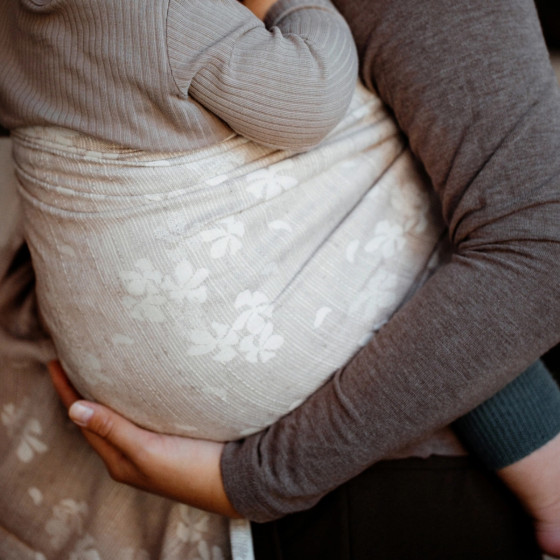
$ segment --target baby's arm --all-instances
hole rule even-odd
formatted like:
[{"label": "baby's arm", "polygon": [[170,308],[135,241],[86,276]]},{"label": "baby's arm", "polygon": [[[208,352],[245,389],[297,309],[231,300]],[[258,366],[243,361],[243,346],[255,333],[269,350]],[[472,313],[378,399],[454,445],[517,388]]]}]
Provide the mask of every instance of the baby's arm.
[{"label": "baby's arm", "polygon": [[[182,94],[191,96],[224,121],[236,132],[254,141],[276,148],[304,150],[318,143],[332,130],[344,115],[354,91],[357,75],[357,57],[351,33],[345,21],[327,0],[279,0],[268,10],[264,24],[237,0],[214,0],[202,2],[170,2],[168,36],[169,59],[175,81]],[[254,3],[250,6],[259,12],[265,10],[267,4]]]},{"label": "baby's arm", "polygon": [[520,460],[547,443],[560,433],[560,389],[542,361],[538,360],[518,377],[499,392],[466,415],[454,422],[453,427],[463,442],[490,469],[499,470]]}]

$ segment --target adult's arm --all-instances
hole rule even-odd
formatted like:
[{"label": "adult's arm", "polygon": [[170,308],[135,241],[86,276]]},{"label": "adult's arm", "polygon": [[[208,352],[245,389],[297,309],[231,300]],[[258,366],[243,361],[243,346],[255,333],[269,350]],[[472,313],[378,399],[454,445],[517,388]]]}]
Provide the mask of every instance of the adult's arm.
[{"label": "adult's arm", "polygon": [[368,86],[376,89],[393,111],[412,148],[424,166],[441,201],[442,213],[448,225],[453,255],[355,358],[302,406],[264,432],[225,446],[221,466],[225,489],[237,512],[260,522],[314,505],[324,494],[398,448],[456,419],[499,390],[560,339],[560,98],[532,0],[475,0],[465,3],[378,0],[337,0],[337,5],[351,25],[359,51],[362,76]]}]

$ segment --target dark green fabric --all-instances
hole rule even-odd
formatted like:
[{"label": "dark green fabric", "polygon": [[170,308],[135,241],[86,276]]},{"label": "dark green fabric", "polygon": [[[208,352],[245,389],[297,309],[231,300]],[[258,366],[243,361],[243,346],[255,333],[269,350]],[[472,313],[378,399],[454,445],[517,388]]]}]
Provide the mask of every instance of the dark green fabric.
[{"label": "dark green fabric", "polygon": [[497,394],[453,424],[455,431],[469,449],[473,452],[490,468],[499,469],[517,461],[551,440],[560,430],[560,392],[556,383],[542,361],[539,360]]}]

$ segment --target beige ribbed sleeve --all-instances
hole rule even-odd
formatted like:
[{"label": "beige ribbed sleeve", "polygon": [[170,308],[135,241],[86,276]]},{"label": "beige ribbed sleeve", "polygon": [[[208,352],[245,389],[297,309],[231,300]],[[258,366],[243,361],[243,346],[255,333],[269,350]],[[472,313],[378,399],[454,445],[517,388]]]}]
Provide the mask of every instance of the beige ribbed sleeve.
[{"label": "beige ribbed sleeve", "polygon": [[0,3],[0,50],[3,69],[0,78],[0,123],[8,128],[36,125],[57,125],[132,148],[154,151],[182,151],[218,144],[236,132],[272,147],[303,150],[319,142],[343,116],[352,96],[357,75],[357,56],[349,27],[327,0],[280,0],[265,24],[236,0],[154,0],[148,3],[111,0],[41,0],[15,0]]},{"label": "beige ribbed sleeve", "polygon": [[[255,141],[276,147],[294,149],[308,148],[320,141],[342,118],[353,91],[357,73],[357,58],[353,41],[346,23],[327,0],[280,0],[269,13],[264,26],[255,18],[247,16],[247,10],[236,3],[218,2],[220,18],[213,15],[216,3],[171,0],[170,5],[168,35],[170,64],[178,86],[186,94],[190,94],[239,133]],[[224,21],[229,22],[229,29],[224,34]]]}]

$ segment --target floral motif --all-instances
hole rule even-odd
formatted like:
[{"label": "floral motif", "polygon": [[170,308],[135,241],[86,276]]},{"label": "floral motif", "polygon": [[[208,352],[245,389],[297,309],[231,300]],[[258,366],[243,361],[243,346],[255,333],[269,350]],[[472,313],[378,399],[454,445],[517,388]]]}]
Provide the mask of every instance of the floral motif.
[{"label": "floral motif", "polygon": [[189,335],[190,339],[193,344],[187,351],[189,355],[202,355],[217,351],[212,358],[219,362],[224,363],[228,362],[237,355],[235,348],[239,341],[239,335],[231,328],[227,325],[215,322],[211,322],[211,326],[215,334],[205,330],[199,330],[193,329],[189,331]]},{"label": "floral motif", "polygon": [[393,224],[387,221],[382,221],[376,225],[374,232],[374,236],[366,245],[364,249],[369,253],[375,253],[379,252],[384,258],[389,258],[401,250],[404,246],[406,242],[405,237],[405,232],[401,224]]},{"label": "floral motif", "polygon": [[245,231],[243,223],[237,220],[233,217],[229,217],[218,222],[224,227],[218,227],[201,232],[200,235],[203,241],[212,243],[210,255],[213,259],[221,258],[227,253],[233,256],[242,248],[242,244],[240,240],[244,235]]},{"label": "floral motif", "polygon": [[266,323],[266,319],[272,316],[273,307],[270,303],[266,295],[261,292],[250,293],[249,289],[237,295],[234,305],[236,309],[247,307],[238,317],[234,323],[233,328],[239,330],[246,328],[251,334],[257,334],[262,331]]},{"label": "floral motif", "polygon": [[295,177],[286,175],[281,175],[278,169],[268,168],[253,172],[246,177],[249,184],[247,191],[259,199],[269,200],[296,186],[298,182]]},{"label": "floral motif", "polygon": [[94,548],[96,543],[92,536],[87,533],[83,538],[78,541],[69,556],[69,560],[102,560],[102,559],[98,551]]},{"label": "floral motif", "polygon": [[43,501],[43,493],[38,488],[34,487],[30,487],[28,490],[28,494],[31,498],[34,504],[36,505],[40,505]]},{"label": "floral motif", "polygon": [[317,310],[314,321],[313,326],[314,329],[319,328],[323,323],[327,316],[328,315],[332,312],[332,308],[327,306],[324,306]]},{"label": "floral motif", "polygon": [[274,220],[268,223],[268,228],[273,231],[279,231],[292,232],[293,230],[292,226],[286,221],[282,220]]},{"label": "floral motif", "polygon": [[399,277],[391,272],[385,270],[381,270],[369,280],[364,290],[357,295],[350,307],[350,312],[378,318],[378,323],[372,326],[374,330],[380,328],[386,321],[389,314],[393,312],[396,306],[402,300],[402,295],[399,290]]},{"label": "floral motif", "polygon": [[201,541],[206,533],[209,531],[209,516],[206,512],[185,505],[181,505],[179,510],[180,518],[176,530],[176,536],[181,542],[188,543],[192,542],[197,543]]},{"label": "floral motif", "polygon": [[93,385],[104,384],[113,385],[113,378],[104,371],[103,366],[98,357],[90,353],[85,353],[81,362],[80,370],[83,376],[87,376],[88,381]]},{"label": "floral motif", "polygon": [[24,428],[21,441],[17,451],[18,458],[23,462],[30,462],[36,453],[44,453],[48,448],[46,444],[39,439],[42,434],[42,428],[40,422],[34,418],[30,418]]},{"label": "floral motif", "polygon": [[279,335],[273,334],[273,323],[267,322],[262,330],[258,335],[252,334],[243,338],[239,346],[240,351],[244,353],[247,361],[253,363],[261,362],[265,363],[276,355],[276,351],[283,345],[284,341],[283,337]]},{"label": "floral motif", "polygon": [[206,287],[202,285],[208,276],[208,271],[204,269],[195,270],[188,261],[182,261],[177,264],[172,274],[165,275],[155,268],[148,259],[140,259],[134,264],[137,270],[120,272],[120,277],[128,294],[122,299],[123,303],[130,311],[132,317],[141,321],[163,322],[167,319],[163,308],[171,302],[181,304],[186,300],[195,303],[202,303],[206,300],[207,294]]},{"label": "floral motif", "polygon": [[187,221],[183,212],[169,212],[166,216],[164,225],[161,225],[155,228],[153,234],[155,239],[163,241],[175,241],[184,238],[188,225]]},{"label": "floral motif", "polygon": [[276,351],[283,345],[284,340],[281,335],[273,334],[273,325],[270,320],[273,313],[273,307],[265,294],[258,292],[252,292],[245,290],[236,297],[234,308],[241,311],[231,326],[221,323],[211,322],[212,331],[201,329],[194,329],[189,332],[190,341],[194,344],[188,349],[189,355],[201,355],[215,352],[213,359],[223,363],[230,361],[240,354],[244,355],[245,359],[252,363],[268,361],[276,355]]},{"label": "floral motif", "polygon": [[63,499],[57,505],[53,507],[53,516],[46,524],[45,529],[51,538],[51,544],[54,548],[59,549],[63,547],[73,533],[82,534],[84,529],[84,519],[88,512],[88,505],[84,502],[77,502],[72,499]]},{"label": "floral motif", "polygon": [[192,266],[188,261],[182,261],[175,266],[174,274],[164,276],[161,287],[168,295],[169,299],[177,303],[181,304],[186,300],[192,303],[202,303],[206,300],[207,294],[206,287],[200,285],[208,278],[208,271],[205,269],[199,269],[195,271]]},{"label": "floral motif", "polygon": [[21,421],[22,413],[21,409],[18,411],[13,403],[9,403],[4,405],[1,415],[2,422],[7,429],[10,437],[14,437],[14,428],[17,423]]},{"label": "floral motif", "polygon": [[198,552],[199,556],[194,560],[223,560],[225,559],[224,555],[222,551],[219,547],[215,545],[210,547],[206,541],[201,541],[198,546]]},{"label": "floral motif", "polygon": [[15,438],[18,433],[20,441],[16,451],[18,459],[23,462],[28,463],[33,459],[36,453],[43,453],[47,451],[48,447],[40,438],[43,432],[41,424],[36,418],[27,418],[24,414],[24,405],[17,409],[13,403],[9,403],[4,405],[1,416],[2,422],[7,428],[8,434],[11,438]]},{"label": "floral motif", "polygon": [[348,243],[348,244],[345,250],[345,256],[347,261],[351,263],[355,263],[356,254],[359,248],[360,244],[360,240],[359,239],[355,239]]}]

